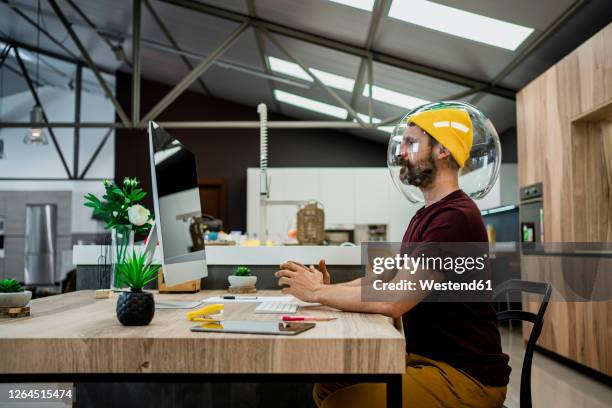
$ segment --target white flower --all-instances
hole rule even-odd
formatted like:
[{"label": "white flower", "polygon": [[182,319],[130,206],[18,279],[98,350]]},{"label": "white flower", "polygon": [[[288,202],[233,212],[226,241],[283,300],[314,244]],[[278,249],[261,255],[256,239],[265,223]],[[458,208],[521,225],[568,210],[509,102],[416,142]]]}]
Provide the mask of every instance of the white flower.
[{"label": "white flower", "polygon": [[136,226],[141,226],[145,224],[148,220],[150,212],[146,208],[139,204],[137,204],[128,208],[128,217],[130,222]]}]

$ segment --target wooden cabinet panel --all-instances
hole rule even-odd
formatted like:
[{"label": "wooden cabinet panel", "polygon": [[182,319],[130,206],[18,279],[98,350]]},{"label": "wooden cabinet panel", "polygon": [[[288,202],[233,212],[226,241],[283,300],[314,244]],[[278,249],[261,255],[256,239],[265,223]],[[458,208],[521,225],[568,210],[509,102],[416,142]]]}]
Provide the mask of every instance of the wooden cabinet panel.
[{"label": "wooden cabinet panel", "polygon": [[[593,369],[612,376],[612,301],[577,301],[573,299],[566,301],[561,298],[563,294],[558,292],[566,285],[568,279],[576,278],[576,271],[582,269],[593,275],[583,281],[609,288],[611,283],[612,258],[596,258],[525,255],[521,258],[522,279],[529,280],[550,282],[555,289],[546,312],[543,329],[538,345]],[[540,304],[539,300],[524,298],[523,308],[536,313]],[[574,293],[583,294],[592,293],[597,287],[584,288],[577,288]],[[526,341],[530,332],[531,324],[524,324],[523,336]]]},{"label": "wooden cabinet panel", "polygon": [[[581,184],[574,179],[574,164],[589,164],[577,158],[573,141],[572,124],[588,113],[604,107],[612,102],[612,47],[608,47],[612,40],[612,23],[521,90],[517,95],[517,137],[519,172],[519,187],[542,182],[544,187],[545,240],[549,242],[569,242],[576,241],[574,234],[574,213],[576,206],[572,197]],[[609,177],[612,164],[608,163],[607,169],[603,167],[597,169]],[[601,122],[605,118],[599,118],[591,122]]]},{"label": "wooden cabinet panel", "polygon": [[[517,95],[517,137],[519,172],[519,187],[543,182],[544,218],[544,242],[612,242],[612,46],[612,23],[574,51],[522,89]],[[612,302],[553,302],[549,306],[544,327],[539,344],[543,347],[601,372],[612,375]],[[539,280],[558,279],[564,266],[562,258],[530,256],[523,256],[521,262],[523,278]]]}]

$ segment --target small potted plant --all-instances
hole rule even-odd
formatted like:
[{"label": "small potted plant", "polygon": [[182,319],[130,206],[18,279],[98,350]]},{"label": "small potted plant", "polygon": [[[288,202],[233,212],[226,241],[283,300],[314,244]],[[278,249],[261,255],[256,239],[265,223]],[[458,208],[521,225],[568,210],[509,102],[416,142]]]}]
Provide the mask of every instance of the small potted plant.
[{"label": "small potted plant", "polygon": [[234,269],[234,274],[229,276],[228,275],[228,279],[230,286],[235,288],[242,287],[254,287],[257,280],[257,276],[252,276],[249,268],[244,266],[239,266]]},{"label": "small potted plant", "polygon": [[143,291],[144,286],[157,278],[157,274],[160,266],[152,264],[147,254],[143,252],[139,253],[133,251],[126,256],[125,261],[117,265],[116,270],[118,279],[121,283],[130,288],[130,291],[121,292],[117,302],[116,311],[118,320],[124,325],[129,326],[139,326],[149,324],[153,318],[155,310],[154,298],[152,293]]},{"label": "small potted plant", "polygon": [[0,282],[0,307],[7,308],[18,307],[22,307],[27,305],[31,299],[32,295],[32,291],[24,290],[20,283],[13,279],[2,279]]}]

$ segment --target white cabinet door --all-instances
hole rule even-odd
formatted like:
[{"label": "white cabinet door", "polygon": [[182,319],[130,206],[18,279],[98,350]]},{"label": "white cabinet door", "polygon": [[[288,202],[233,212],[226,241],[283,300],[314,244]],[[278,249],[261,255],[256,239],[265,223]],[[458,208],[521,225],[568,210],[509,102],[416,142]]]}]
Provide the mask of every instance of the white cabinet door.
[{"label": "white cabinet door", "polygon": [[294,168],[290,169],[269,169],[268,173],[270,177],[270,198],[273,200],[316,200],[319,195],[318,186],[319,181],[318,177],[319,169]]},{"label": "white cabinet door", "polygon": [[387,186],[389,194],[390,212],[390,220],[387,235],[387,239],[392,242],[401,242],[410,221],[418,209],[422,207],[423,203],[412,203],[397,189],[389,176],[389,181]]},{"label": "white cabinet door", "polygon": [[389,194],[388,185],[391,181],[387,170],[383,168],[366,169],[362,168],[354,170],[355,196],[355,222],[359,224],[387,224],[389,221]]},{"label": "white cabinet door", "polygon": [[353,181],[353,177],[354,169],[321,169],[319,173],[319,201],[322,202],[325,208],[325,218],[326,226],[337,224],[351,224],[355,222],[355,185]]}]

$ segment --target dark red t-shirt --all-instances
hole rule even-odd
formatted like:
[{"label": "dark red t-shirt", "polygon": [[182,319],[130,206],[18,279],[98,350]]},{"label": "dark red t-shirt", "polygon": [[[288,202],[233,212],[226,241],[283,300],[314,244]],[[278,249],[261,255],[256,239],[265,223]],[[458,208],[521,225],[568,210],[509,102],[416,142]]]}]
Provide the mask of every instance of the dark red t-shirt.
[{"label": "dark red t-shirt", "polygon": [[[502,352],[500,335],[496,323],[496,314],[491,302],[422,302],[402,316],[408,352],[416,353],[435,360],[444,361],[456,368],[464,371],[484,384],[494,386],[504,386],[508,384],[511,369],[508,365],[508,356]],[[462,190],[457,190],[430,206],[419,209],[412,219],[404,236],[403,243],[441,242],[487,242],[488,238],[481,214],[475,203]]]}]

